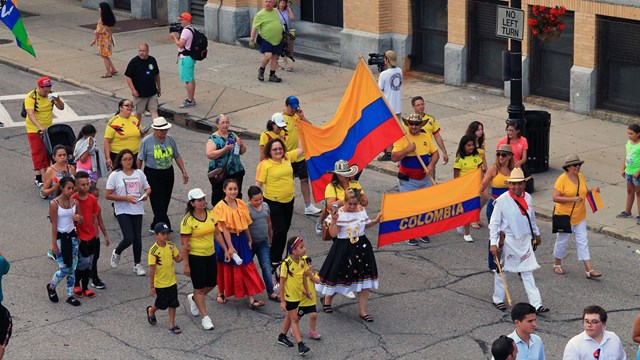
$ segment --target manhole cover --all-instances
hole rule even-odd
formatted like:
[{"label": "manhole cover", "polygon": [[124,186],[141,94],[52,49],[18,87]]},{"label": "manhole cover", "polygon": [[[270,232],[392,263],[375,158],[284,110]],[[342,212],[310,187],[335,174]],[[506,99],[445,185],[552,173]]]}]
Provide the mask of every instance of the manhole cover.
[{"label": "manhole cover", "polygon": [[5,39],[0,39],[0,45],[8,44],[13,42],[13,40]]},{"label": "manhole cover", "polygon": [[[117,21],[115,25],[112,29],[113,33],[117,33],[131,31],[136,30],[147,29],[157,27],[163,27],[169,24],[165,21],[157,19],[133,19],[127,20]],[[98,24],[93,23],[95,24],[79,25],[82,27],[94,30]]]}]

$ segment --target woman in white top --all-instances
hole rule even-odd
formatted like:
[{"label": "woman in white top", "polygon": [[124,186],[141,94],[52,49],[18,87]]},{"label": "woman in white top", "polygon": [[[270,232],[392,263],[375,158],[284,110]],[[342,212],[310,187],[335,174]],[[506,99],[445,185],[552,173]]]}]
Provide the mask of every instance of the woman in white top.
[{"label": "woman in white top", "polygon": [[142,219],[144,212],[144,206],[142,202],[147,200],[151,191],[145,174],[135,167],[135,156],[131,150],[123,149],[116,157],[113,171],[108,178],[106,186],[106,199],[114,202],[114,210],[124,238],[113,251],[111,261],[112,268],[117,268],[122,252],[133,244],[134,264],[133,272],[143,277],[146,273],[141,264],[142,239],[141,241]]},{"label": "woman in white top", "polygon": [[[290,5],[289,0],[279,0],[277,9],[280,21],[285,31],[291,33],[291,23],[295,18],[295,17]],[[278,67],[282,70],[292,71],[293,67],[289,64],[287,56],[282,56],[283,64]]]}]

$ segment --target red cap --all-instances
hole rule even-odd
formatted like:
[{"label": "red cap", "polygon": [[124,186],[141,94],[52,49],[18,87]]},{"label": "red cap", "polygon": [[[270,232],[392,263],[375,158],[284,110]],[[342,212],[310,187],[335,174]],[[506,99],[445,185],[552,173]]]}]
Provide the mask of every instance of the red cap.
[{"label": "red cap", "polygon": [[191,21],[192,19],[192,15],[189,13],[185,13],[187,12],[183,13],[177,18],[180,20],[184,20]]},{"label": "red cap", "polygon": [[50,78],[45,76],[46,77],[43,77],[39,78],[37,83],[38,85],[38,87],[51,87],[52,85],[51,79]]}]

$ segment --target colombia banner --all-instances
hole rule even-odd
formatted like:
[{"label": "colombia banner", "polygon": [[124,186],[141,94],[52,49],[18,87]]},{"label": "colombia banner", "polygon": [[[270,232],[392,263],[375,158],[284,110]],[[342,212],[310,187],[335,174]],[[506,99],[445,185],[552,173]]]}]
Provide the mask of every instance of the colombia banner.
[{"label": "colombia banner", "polygon": [[36,55],[23,23],[21,15],[14,0],[0,0],[0,19],[12,32],[16,38],[17,46],[28,52],[35,57]]},{"label": "colombia banner", "polygon": [[340,160],[346,160],[351,165],[357,165],[361,171],[384,149],[404,135],[403,131],[377,85],[362,56],[350,83],[332,120],[323,126],[317,127],[300,121],[296,121],[299,131],[299,136],[302,137],[306,161],[315,201],[319,202],[324,199],[325,189],[331,179],[331,174],[327,171],[333,171],[335,161]]},{"label": "colombia banner", "polygon": [[482,175],[481,170],[478,169],[466,175],[429,188],[402,193],[384,194],[381,207],[382,219],[379,228],[378,247],[406,240],[440,233],[479,220],[480,210],[480,190]]}]

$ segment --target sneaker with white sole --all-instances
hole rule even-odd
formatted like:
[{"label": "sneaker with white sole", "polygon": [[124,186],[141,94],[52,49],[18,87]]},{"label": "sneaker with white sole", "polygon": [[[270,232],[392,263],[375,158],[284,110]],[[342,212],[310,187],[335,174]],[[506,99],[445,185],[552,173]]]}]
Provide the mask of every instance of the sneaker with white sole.
[{"label": "sneaker with white sole", "polygon": [[316,223],[315,226],[315,230],[316,234],[320,235],[321,233],[322,235],[322,231],[323,225],[320,223]]},{"label": "sneaker with white sole", "polygon": [[352,291],[349,292],[345,295],[344,296],[350,299],[354,299],[356,298],[356,294]]},{"label": "sneaker with white sole", "polygon": [[47,252],[47,256],[52,259],[52,260],[57,261],[57,258],[55,254],[50,250]]},{"label": "sneaker with white sole", "polygon": [[199,316],[199,310],[196,305],[193,299],[194,294],[189,294],[187,297],[187,299],[190,305],[190,310],[192,315],[195,316]]},{"label": "sneaker with white sole", "polygon": [[321,338],[321,336],[317,331],[313,330],[309,330],[308,334],[310,338],[314,339],[315,340],[320,340]]},{"label": "sneaker with white sole", "polygon": [[197,104],[195,100],[191,101],[190,101],[187,99],[186,98],[180,106],[179,104],[179,108],[186,108],[195,107]]},{"label": "sneaker with white sole", "polygon": [[141,264],[135,264],[133,268],[133,272],[137,274],[138,276],[142,276],[146,275],[146,271],[144,269]]},{"label": "sneaker with white sole", "polygon": [[469,233],[468,235],[464,235],[463,239],[467,242],[472,242],[474,241],[471,235]]},{"label": "sneaker with white sole", "polygon": [[305,215],[317,215],[323,211],[312,204],[308,205],[310,206],[305,207]]},{"label": "sneaker with white sole", "polygon": [[419,245],[418,240],[414,239],[410,239],[406,241],[407,244],[411,246],[417,246]]},{"label": "sneaker with white sole", "polygon": [[111,267],[115,269],[116,268],[117,268],[120,261],[121,256],[117,254],[115,248],[112,253],[112,254],[110,262]]},{"label": "sneaker with white sole", "polygon": [[214,329],[214,326],[209,316],[204,316],[206,317],[202,318],[201,324],[204,329],[206,330],[210,330]]},{"label": "sneaker with white sole", "polygon": [[303,342],[299,342],[298,345],[298,351],[300,355],[304,355],[310,351],[310,348],[306,346]]}]

